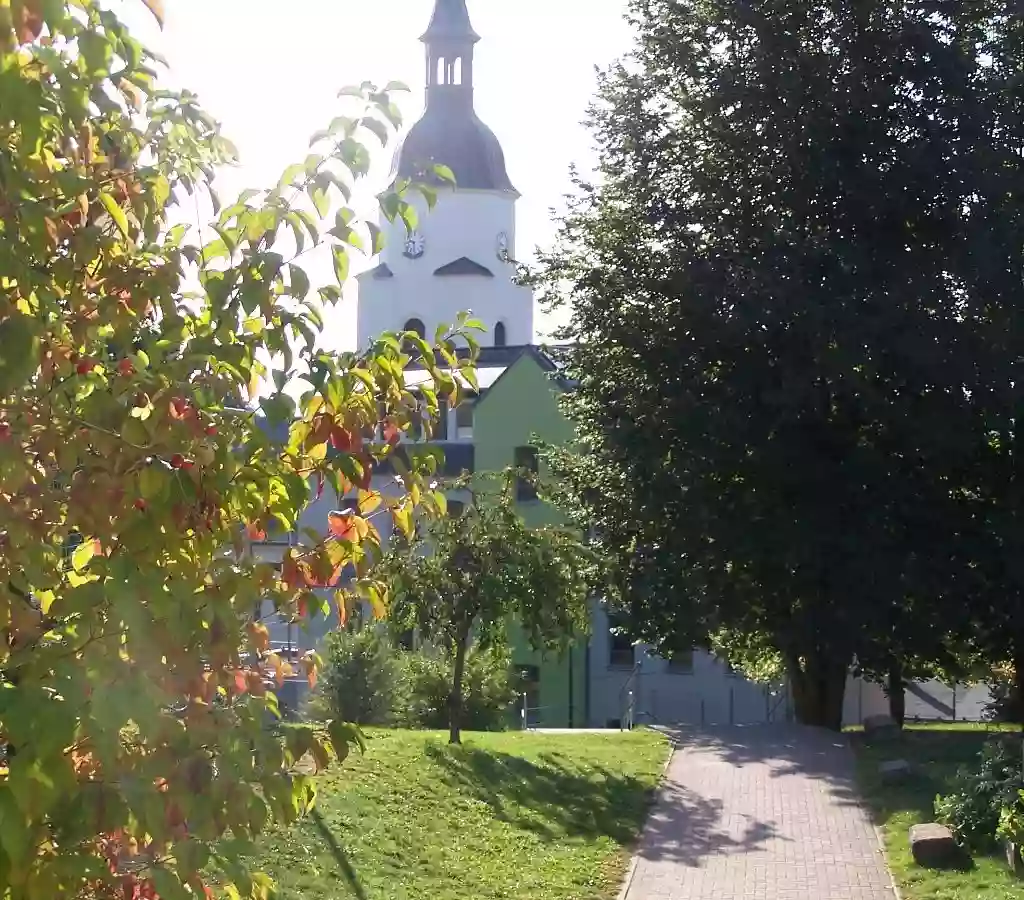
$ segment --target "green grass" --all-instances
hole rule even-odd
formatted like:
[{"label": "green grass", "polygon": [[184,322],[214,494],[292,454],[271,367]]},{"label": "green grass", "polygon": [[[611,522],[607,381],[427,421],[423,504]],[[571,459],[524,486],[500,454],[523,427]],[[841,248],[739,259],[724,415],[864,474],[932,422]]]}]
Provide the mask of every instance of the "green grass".
[{"label": "green grass", "polygon": [[[1020,900],[1024,895],[1024,884],[1010,873],[1002,859],[979,857],[963,870],[949,871],[923,869],[913,862],[909,846],[909,830],[912,824],[934,821],[933,803],[937,794],[946,793],[959,767],[973,764],[984,742],[993,732],[993,726],[957,725],[909,726],[899,740],[868,746],[860,733],[852,735],[858,758],[859,778],[862,790],[882,833],[890,868],[905,900]],[[914,766],[914,773],[901,783],[883,783],[878,774],[878,764],[884,760],[904,758]]]},{"label": "green grass", "polygon": [[315,817],[264,838],[256,864],[275,878],[283,898],[382,900],[490,900],[601,900],[614,896],[669,750],[663,736],[647,731],[618,734],[467,734],[462,747],[450,748],[440,733],[371,731],[366,755],[353,754],[344,766],[321,777]]}]

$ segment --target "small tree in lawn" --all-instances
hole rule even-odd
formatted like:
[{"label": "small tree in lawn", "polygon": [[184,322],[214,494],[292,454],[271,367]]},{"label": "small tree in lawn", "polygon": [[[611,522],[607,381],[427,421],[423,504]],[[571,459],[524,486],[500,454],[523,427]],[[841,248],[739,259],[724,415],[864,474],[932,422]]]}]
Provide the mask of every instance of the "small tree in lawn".
[{"label": "small tree in lawn", "polygon": [[538,648],[558,648],[586,623],[586,602],[595,581],[596,568],[593,559],[574,532],[558,527],[529,528],[516,510],[512,474],[476,492],[472,503],[459,514],[424,522],[413,541],[398,538],[375,575],[390,583],[392,596],[390,619],[396,628],[413,628],[453,659],[453,675],[448,704],[450,743],[460,743],[464,676],[467,653],[472,640],[485,648],[506,642],[509,623],[514,616]]},{"label": "small tree in lawn", "polygon": [[[170,224],[169,210],[181,201],[186,222],[197,218],[191,195],[208,189],[215,165],[231,160],[234,151],[192,96],[157,89],[155,61],[111,12],[92,0],[3,0],[0,4],[0,546],[0,738],[5,758],[0,774],[0,896],[12,900],[212,897],[211,872],[230,897],[266,898],[269,882],[245,867],[244,847],[272,821],[294,821],[314,800],[313,782],[294,765],[308,752],[319,767],[346,755],[359,732],[339,721],[321,731],[298,725],[283,737],[264,725],[278,705],[266,686],[287,674],[287,663],[268,652],[268,630],[252,616],[263,600],[302,622],[322,607],[311,586],[329,584],[347,563],[365,580],[378,533],[362,514],[342,515],[289,551],[281,572],[245,556],[244,532],[261,532],[270,518],[291,530],[312,496],[328,483],[340,493],[362,486],[393,445],[373,440],[382,420],[390,436],[408,426],[420,402],[404,389],[405,346],[414,346],[443,395],[453,378],[435,366],[435,350],[415,335],[385,335],[360,353],[328,354],[317,348],[324,304],[339,300],[352,248],[379,252],[380,233],[345,205],[353,183],[370,169],[367,139],[386,141],[399,119],[388,93],[366,84],[352,92],[357,108],[314,137],[309,156],[266,192],[247,191],[202,229]],[[333,257],[336,282],[314,292],[297,259],[315,244]],[[392,502],[400,514],[433,494],[414,471],[406,479],[409,495]],[[414,221],[399,184],[381,198],[385,214]],[[451,353],[460,328],[438,336],[438,351]],[[283,389],[299,377],[309,389],[297,401]],[[303,662],[312,683],[318,662],[312,655]],[[159,18],[160,0],[144,0]]]}]

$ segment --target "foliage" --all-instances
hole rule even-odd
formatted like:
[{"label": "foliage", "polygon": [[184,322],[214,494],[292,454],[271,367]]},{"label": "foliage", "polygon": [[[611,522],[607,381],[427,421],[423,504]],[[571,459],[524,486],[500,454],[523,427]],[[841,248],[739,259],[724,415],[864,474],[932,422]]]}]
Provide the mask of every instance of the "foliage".
[{"label": "foliage", "polygon": [[[982,746],[1002,729],[960,722],[937,725],[907,725],[896,744],[864,741],[862,734],[850,734],[858,765],[858,794],[865,802],[881,832],[887,862],[900,896],[908,900],[1013,900],[1020,896],[1020,883],[1008,870],[1001,858],[984,854],[975,855],[970,866],[937,869],[921,867],[914,861],[909,842],[910,827],[935,821],[934,796],[952,791],[960,767],[976,767]],[[881,762],[898,757],[907,760],[913,772],[908,778],[894,780],[879,771]]]},{"label": "foliage", "polygon": [[[266,897],[267,880],[247,872],[237,851],[272,820],[292,821],[313,803],[314,783],[293,765],[308,752],[319,768],[346,756],[359,733],[341,722],[276,731],[262,725],[277,707],[271,687],[289,667],[268,649],[268,632],[253,616],[261,602],[299,621],[318,613],[322,604],[312,589],[352,562],[364,592],[376,592],[367,567],[380,536],[362,515],[347,515],[288,552],[280,577],[246,553],[245,530],[258,535],[272,518],[289,530],[315,491],[362,488],[392,445],[372,437],[381,422],[396,435],[419,413],[402,377],[411,344],[440,394],[457,403],[456,379],[436,366],[434,350],[415,335],[385,335],[358,353],[331,355],[318,348],[323,306],[338,302],[352,250],[378,251],[380,228],[358,221],[347,202],[353,183],[369,171],[368,139],[386,141],[399,119],[389,93],[367,84],[346,93],[355,109],[313,137],[310,155],[267,191],[246,191],[198,232],[172,219],[192,221],[217,165],[230,161],[234,151],[193,95],[160,89],[155,58],[94,0],[5,0],[0,6],[0,420],[0,674],[0,729],[8,763],[0,775],[0,894],[11,900],[63,897],[186,898],[210,893],[201,873],[213,871],[230,896]],[[337,282],[313,291],[299,258],[316,244],[333,258]],[[402,515],[418,500],[436,510],[441,502],[416,470],[406,474],[407,496],[387,501]],[[404,183],[380,197],[383,216],[414,221]],[[465,322],[437,339],[448,358],[471,326]],[[297,401],[283,389],[299,377],[308,388]],[[317,658],[302,661],[309,679],[316,680]],[[437,394],[428,392],[427,411],[436,414]],[[366,510],[379,502],[363,489]],[[159,17],[161,3],[144,0]]]},{"label": "foliage", "polygon": [[384,726],[404,723],[410,702],[408,673],[409,665],[404,652],[393,643],[387,629],[375,624],[343,628],[327,636],[324,649],[324,664],[312,704],[313,714],[323,718],[336,718],[362,725]]},{"label": "foliage", "polygon": [[1001,811],[996,836],[1001,840],[1015,844],[1018,848],[1017,852],[1021,853],[1021,848],[1024,844],[1024,790],[1018,790],[1015,797],[1006,804]]},{"label": "foliage", "polygon": [[1024,64],[1019,22],[998,3],[923,5],[891,0],[869,4],[799,0],[632,0],[629,10],[639,38],[631,59],[604,72],[590,119],[601,162],[595,183],[577,182],[577,196],[537,277],[551,305],[568,307],[566,374],[579,384],[563,401],[580,434],[576,453],[552,454],[565,486],[561,506],[598,535],[616,566],[636,635],[654,644],[701,643],[724,630],[770,644],[785,662],[801,720],[839,728],[845,675],[855,658],[881,674],[889,658],[934,661],[948,655],[948,641],[979,634],[979,610],[1006,635],[1014,630],[1003,595],[1019,545],[1019,473],[1010,449],[1017,405],[1006,394],[1022,355],[1015,316],[1024,260],[1018,253],[1024,222],[1011,199],[1023,188],[1017,151],[1024,133],[1018,85]]},{"label": "foliage", "polygon": [[284,898],[392,900],[396,898],[539,900],[615,900],[634,841],[647,813],[650,794],[657,784],[668,751],[664,736],[644,729],[629,733],[556,735],[526,732],[471,735],[463,747],[444,747],[436,733],[413,731],[367,733],[368,750],[336,774],[329,770],[321,779],[316,819],[305,818],[297,827],[274,829],[260,842],[258,864],[273,874]]},{"label": "foliage", "polygon": [[556,527],[528,528],[515,508],[515,475],[509,471],[496,483],[479,476],[473,486],[473,502],[460,514],[427,523],[416,541],[394,543],[379,567],[380,578],[391,585],[393,597],[391,619],[397,629],[415,628],[421,637],[452,658],[452,677],[448,705],[451,742],[459,742],[466,657],[471,640],[483,650],[505,644],[508,624],[514,614],[536,646],[559,647],[577,630],[586,626],[586,602],[598,572],[593,559],[574,532]]},{"label": "foliage", "polygon": [[[472,645],[466,655],[460,726],[469,731],[499,731],[508,729],[517,695],[510,651],[502,646],[481,647]],[[410,727],[433,729],[445,728],[449,722],[449,700],[453,678],[454,660],[450,654],[434,652],[426,649],[408,653],[408,704],[403,722]]]},{"label": "foliage", "polygon": [[959,842],[968,848],[985,850],[993,847],[1003,808],[1013,802],[1024,778],[1020,742],[1007,739],[996,739],[985,743],[974,766],[959,771],[949,793],[935,799],[935,812],[937,820],[950,827]]}]

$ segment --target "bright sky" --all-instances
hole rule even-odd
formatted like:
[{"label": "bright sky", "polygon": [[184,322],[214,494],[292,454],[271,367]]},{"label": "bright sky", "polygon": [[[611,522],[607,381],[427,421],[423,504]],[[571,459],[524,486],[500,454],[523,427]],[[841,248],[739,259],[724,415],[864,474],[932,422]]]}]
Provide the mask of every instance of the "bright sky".
[{"label": "bright sky", "polygon": [[[425,68],[422,45],[418,40],[429,20],[434,0],[379,0],[369,3],[334,0],[165,0],[167,24],[160,34],[132,0],[119,8],[146,43],[165,54],[172,68],[171,80],[198,93],[205,108],[224,123],[225,134],[239,146],[242,168],[223,173],[218,182],[225,200],[242,188],[272,186],[286,166],[306,157],[309,136],[344,108],[335,95],[340,87],[370,79],[380,85],[395,79],[413,88],[400,102],[410,125],[422,109]],[[523,195],[518,204],[518,257],[529,261],[534,247],[549,243],[554,232],[549,209],[559,208],[570,185],[568,174],[570,163],[587,172],[593,162],[589,133],[580,124],[596,87],[594,66],[605,66],[630,48],[630,30],[622,18],[627,0],[467,0],[474,26],[480,36],[474,67],[477,112],[502,141],[512,181]],[[344,309],[330,319],[333,347],[348,347],[354,305],[348,296]],[[392,149],[377,151],[381,165],[372,189],[384,188]]]}]

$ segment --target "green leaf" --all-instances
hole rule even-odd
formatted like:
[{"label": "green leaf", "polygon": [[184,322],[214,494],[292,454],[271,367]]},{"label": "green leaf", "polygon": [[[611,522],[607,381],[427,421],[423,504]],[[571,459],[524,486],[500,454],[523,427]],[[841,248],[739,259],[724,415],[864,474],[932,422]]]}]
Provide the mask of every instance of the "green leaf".
[{"label": "green leaf", "polygon": [[154,463],[141,469],[138,475],[140,496],[148,501],[153,501],[159,499],[166,489],[167,479],[166,473],[161,469],[159,465]]},{"label": "green leaf", "polygon": [[367,222],[366,225],[371,237],[371,244],[370,255],[376,255],[382,252],[385,246],[385,238],[382,230],[379,226],[372,222]]},{"label": "green leaf", "polygon": [[434,164],[432,171],[435,176],[453,186],[457,185],[454,173],[450,167],[442,164]]},{"label": "green leaf", "polygon": [[130,238],[130,233],[129,224],[125,213],[112,196],[105,192],[101,192],[99,195],[100,202],[111,217],[118,229],[125,238]]},{"label": "green leaf", "polygon": [[304,299],[310,290],[310,282],[308,276],[300,266],[293,264],[289,264],[288,268],[289,276],[290,292],[292,296],[298,299]]},{"label": "green leaf", "polygon": [[283,173],[279,182],[279,187],[283,188],[296,185],[294,184],[301,176],[305,175],[305,167],[301,164],[292,164]]},{"label": "green leaf", "polygon": [[334,273],[339,286],[343,286],[348,277],[350,264],[349,257],[347,250],[343,247],[337,245],[332,247]]},{"label": "green leaf", "polygon": [[380,141],[383,147],[386,147],[391,137],[387,128],[380,120],[366,115],[362,120],[362,125],[374,134]]}]

